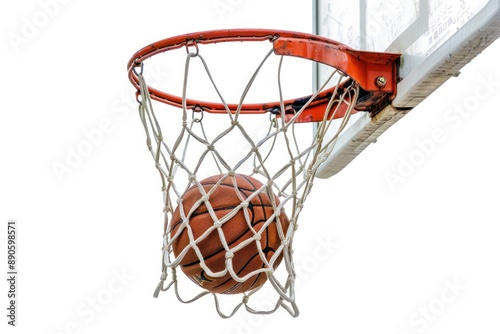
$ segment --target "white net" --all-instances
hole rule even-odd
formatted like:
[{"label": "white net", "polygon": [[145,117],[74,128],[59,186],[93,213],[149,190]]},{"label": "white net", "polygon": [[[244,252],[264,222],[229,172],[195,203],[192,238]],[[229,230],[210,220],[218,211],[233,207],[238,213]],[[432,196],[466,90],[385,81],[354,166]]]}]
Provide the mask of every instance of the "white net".
[{"label": "white net", "polygon": [[[293,257],[293,236],[298,227],[299,217],[312,186],[317,167],[329,156],[338,136],[324,141],[324,137],[330,127],[338,127],[339,134],[347,123],[359,93],[359,87],[344,74],[334,69],[328,80],[301,106],[292,111],[285,110],[282,88],[282,71],[283,57],[279,57],[275,87],[278,87],[280,107],[258,115],[243,114],[239,111],[263,66],[274,53],[268,52],[251,76],[239,99],[239,108],[230,111],[200,50],[193,52],[187,51],[185,58],[182,91],[183,107],[165,116],[155,112],[142,67],[136,74],[139,79],[139,114],[146,133],[148,147],[160,176],[163,195],[164,219],[161,278],[153,296],[172,288],[180,302],[189,303],[207,295],[213,295],[217,312],[224,318],[233,316],[242,306],[250,313],[267,314],[283,308],[293,316],[298,315],[294,289],[295,277]],[[186,107],[187,92],[191,63],[197,61],[201,66],[211,87],[202,88],[214,90],[227,112],[220,114],[211,114],[200,108],[192,111]],[[349,82],[334,90],[325,111],[325,117],[312,132],[310,124],[296,122],[314,98],[333,80],[336,84]],[[267,301],[270,295],[264,288],[271,286],[275,300],[269,307],[260,308],[253,305],[252,300],[262,292]],[[188,298],[181,296],[179,268],[194,284],[187,284]],[[223,312],[221,302],[227,295],[238,296],[236,303],[232,298],[229,312]],[[334,124],[335,115],[340,109],[347,110],[346,115]]]}]

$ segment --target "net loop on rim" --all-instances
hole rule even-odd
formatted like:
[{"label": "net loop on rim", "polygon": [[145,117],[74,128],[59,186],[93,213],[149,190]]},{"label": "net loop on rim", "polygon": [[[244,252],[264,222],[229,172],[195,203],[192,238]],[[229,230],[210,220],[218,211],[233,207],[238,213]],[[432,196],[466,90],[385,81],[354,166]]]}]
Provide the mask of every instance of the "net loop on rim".
[{"label": "net loop on rim", "polygon": [[[290,55],[295,56],[304,49],[316,53],[306,59],[323,60],[323,47],[327,42],[311,35],[284,32],[239,30],[198,33],[173,38],[150,46],[137,53],[129,63],[129,78],[138,90],[139,114],[146,136],[146,144],[161,178],[164,216],[161,275],[153,296],[173,288],[176,296],[181,303],[191,303],[209,294],[213,296],[217,313],[223,318],[231,317],[242,307],[252,314],[270,314],[282,308],[295,317],[299,312],[295,299],[296,272],[293,257],[293,239],[306,200],[311,191],[316,171],[329,155],[342,131],[355,111],[359,97],[380,99],[392,96],[394,91],[379,87],[374,91],[367,91],[346,72],[333,67],[329,77],[312,95],[286,101],[283,90],[282,73],[284,58]],[[237,103],[227,103],[212,74],[201,44],[230,41],[269,41],[274,44],[270,51],[266,52],[247,82]],[[145,60],[152,55],[182,47],[186,48],[181,98],[148,86],[143,72]],[[230,277],[236,284],[228,290],[215,293],[206,290],[191,293],[189,300],[182,297],[179,288],[181,280],[176,273],[188,253],[194,254],[202,270],[200,275],[191,277],[199,286],[222,277]],[[276,83],[279,97],[278,102],[248,105],[245,101],[264,65],[274,53],[279,59]],[[188,98],[188,83],[191,72],[191,62],[197,60],[220,102],[206,102]],[[211,197],[221,186],[234,188],[239,203],[230,206],[223,215],[212,206]],[[249,272],[235,270],[235,257],[248,245],[253,245],[262,266]],[[218,235],[225,264],[222,269],[210,266],[204,253],[203,242]],[[238,214],[248,226],[248,235],[237,244],[227,239],[223,227]],[[267,195],[271,208],[258,227],[253,220],[252,200]],[[197,211],[202,205],[212,223],[208,229],[199,235],[195,235],[193,221]],[[163,123],[164,115],[156,115],[153,100],[180,108],[182,112]],[[266,277],[266,284],[243,290],[240,302],[233,302],[227,297],[252,280],[262,276]],[[259,181],[259,185],[246,192],[241,191],[236,181],[237,175],[245,175]],[[279,241],[272,254],[261,244],[269,228],[275,230]],[[317,125],[314,136],[299,125],[307,121],[315,121]],[[185,195],[189,192],[199,192],[191,206],[184,207]],[[173,246],[182,236],[188,240],[183,248],[174,256]],[[208,188],[202,180],[217,174],[217,180]],[[378,59],[375,67],[386,73],[392,72]],[[222,311],[221,300],[233,305],[229,313]],[[339,127],[332,139],[325,136],[334,126]],[[267,308],[253,298],[269,298],[273,301],[266,300]],[[249,120],[247,114],[257,114],[258,123]],[[328,47],[344,48],[329,41]],[[266,130],[256,135],[252,132],[256,129]],[[318,110],[322,107],[322,112],[310,113],[310,109]],[[331,81],[336,82],[331,88],[327,88]],[[394,87],[390,78],[387,86]],[[178,221],[173,220],[174,215],[179,215]]]}]

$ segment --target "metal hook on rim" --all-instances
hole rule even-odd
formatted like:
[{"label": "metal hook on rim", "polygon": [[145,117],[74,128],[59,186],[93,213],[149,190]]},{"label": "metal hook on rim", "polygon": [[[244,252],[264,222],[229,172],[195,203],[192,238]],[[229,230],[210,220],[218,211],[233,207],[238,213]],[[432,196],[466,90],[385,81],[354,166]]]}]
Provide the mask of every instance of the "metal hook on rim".
[{"label": "metal hook on rim", "polygon": [[142,105],[142,95],[140,91],[141,90],[138,90],[135,95],[136,95],[136,103],[137,101],[139,105]]},{"label": "metal hook on rim", "polygon": [[[193,121],[197,123],[201,123],[201,120],[202,122],[204,116],[204,112],[203,108],[197,105],[192,108],[192,117]],[[196,112],[199,112],[201,114],[200,118],[196,118],[195,115]]]},{"label": "metal hook on rim", "polygon": [[[134,63],[135,66],[132,69],[132,70],[137,77],[143,74],[144,64],[143,62],[138,62],[138,60],[135,60]],[[140,72],[137,72],[136,69],[138,67],[140,67]]]},{"label": "metal hook on rim", "polygon": [[[185,47],[188,54],[192,57],[197,57],[199,54],[199,48],[197,43],[196,40],[187,40],[186,43]],[[196,51],[195,53],[191,52],[190,53],[189,47],[191,46],[194,45]]]},{"label": "metal hook on rim", "polygon": [[269,112],[269,117],[270,127],[272,128],[276,128],[276,129],[278,128],[277,117],[278,114],[270,113]]}]

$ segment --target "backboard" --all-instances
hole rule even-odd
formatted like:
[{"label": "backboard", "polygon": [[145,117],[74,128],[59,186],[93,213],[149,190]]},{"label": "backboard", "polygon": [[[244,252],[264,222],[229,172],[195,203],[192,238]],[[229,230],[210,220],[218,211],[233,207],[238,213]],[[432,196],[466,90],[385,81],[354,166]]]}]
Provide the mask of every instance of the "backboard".
[{"label": "backboard", "polygon": [[[318,171],[317,177],[327,178],[340,171],[381,134],[415,107],[452,76],[457,76],[461,68],[474,58],[500,36],[500,0],[352,0],[348,1],[334,0],[315,0],[313,13],[315,33],[343,43],[356,49],[383,52],[392,52],[401,53],[397,91],[397,95],[390,105],[376,115],[360,112],[338,140],[335,149]],[[326,75],[322,67],[318,66],[315,72],[314,82],[317,86]]]}]

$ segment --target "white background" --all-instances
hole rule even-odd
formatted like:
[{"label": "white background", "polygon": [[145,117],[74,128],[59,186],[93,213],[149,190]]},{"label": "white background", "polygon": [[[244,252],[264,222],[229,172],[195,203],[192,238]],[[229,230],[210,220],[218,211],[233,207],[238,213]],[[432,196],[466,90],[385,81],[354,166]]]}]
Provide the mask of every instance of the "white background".
[{"label": "white background", "polygon": [[[59,1],[27,1],[0,5],[2,64],[0,139],[1,156],[0,175],[1,266],[6,274],[6,222],[10,219],[18,220],[19,240],[18,328],[6,326],[7,284],[3,278],[0,285],[1,333],[114,333],[185,331],[209,333],[252,333],[295,332],[318,328],[327,333],[462,333],[499,331],[500,291],[498,190],[500,183],[497,138],[499,119],[497,102],[500,91],[500,70],[497,64],[500,43],[495,44],[385,134],[343,171],[329,180],[317,180],[305,208],[295,240],[296,265],[301,269],[296,297],[302,314],[296,319],[281,311],[263,318],[241,312],[228,321],[219,318],[210,299],[182,306],[170,291],[155,299],[151,296],[160,274],[161,220],[161,194],[157,175],[147,149],[133,100],[133,90],[126,77],[126,62],[135,51],[151,42],[171,36],[201,30],[244,27],[271,28],[311,32],[311,5],[305,1],[224,0],[192,1]],[[106,131],[101,140],[71,171],[58,178],[53,163],[64,163],[69,151],[88,139],[84,134],[99,128]],[[332,253],[318,257],[318,246],[326,244],[334,245]],[[436,130],[441,134],[436,144],[428,144]],[[390,186],[387,175],[402,177]],[[303,79],[304,90],[310,89],[310,77]],[[29,23],[40,25],[35,29],[25,28]],[[449,290],[449,285],[457,284],[459,289]],[[457,108],[467,111],[460,116]]]}]

